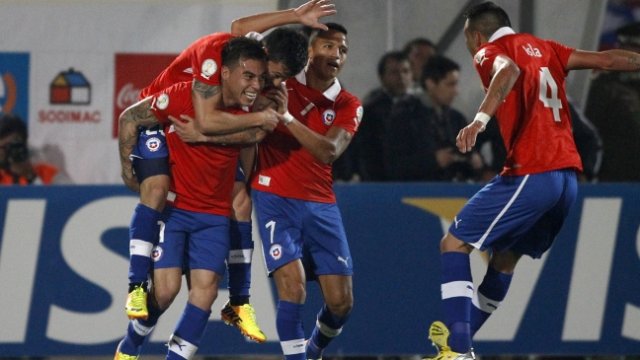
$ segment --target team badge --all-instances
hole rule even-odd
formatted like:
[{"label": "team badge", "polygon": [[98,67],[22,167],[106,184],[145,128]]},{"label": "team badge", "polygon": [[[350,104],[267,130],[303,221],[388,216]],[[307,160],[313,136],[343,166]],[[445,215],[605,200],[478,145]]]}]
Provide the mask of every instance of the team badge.
[{"label": "team badge", "polygon": [[162,145],[161,140],[157,137],[152,137],[148,139],[147,139],[145,143],[145,144],[147,148],[150,152],[154,152],[158,151],[161,147]]},{"label": "team badge", "polygon": [[212,59],[206,59],[202,64],[201,70],[201,74],[204,78],[209,79],[212,75],[216,73],[218,68],[217,63]]},{"label": "team badge", "polygon": [[162,250],[161,246],[158,245],[153,248],[151,255],[153,261],[156,262],[160,260],[163,254],[163,248]]},{"label": "team badge", "polygon": [[278,260],[281,258],[282,254],[282,249],[281,245],[277,244],[273,244],[270,249],[269,252],[271,256],[274,260]]},{"label": "team badge", "polygon": [[160,94],[156,99],[155,103],[155,107],[160,110],[166,110],[169,104],[169,96],[166,94]]},{"label": "team badge", "polygon": [[331,109],[328,109],[323,112],[323,121],[325,125],[330,126],[334,122],[335,118],[335,111]]}]

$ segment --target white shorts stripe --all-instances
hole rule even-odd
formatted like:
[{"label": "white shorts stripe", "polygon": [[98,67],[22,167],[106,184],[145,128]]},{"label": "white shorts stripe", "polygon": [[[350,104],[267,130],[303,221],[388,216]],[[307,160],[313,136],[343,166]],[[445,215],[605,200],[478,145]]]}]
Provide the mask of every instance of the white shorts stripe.
[{"label": "white shorts stripe", "polygon": [[442,299],[447,299],[457,297],[467,297],[471,299],[473,296],[474,290],[473,283],[469,281],[453,281],[441,285]]},{"label": "white shorts stripe", "polygon": [[475,307],[486,313],[491,313],[497,309],[500,306],[501,302],[495,301],[486,297],[480,293],[476,292],[473,297],[472,302]]},{"label": "white shorts stripe", "polygon": [[530,175],[525,175],[522,182],[518,187],[516,191],[505,206],[498,215],[493,221],[487,230],[478,241],[470,244],[480,250],[484,242],[494,227],[502,217],[507,211],[516,199],[522,190],[526,183]]},{"label": "white shorts stripe", "polygon": [[285,341],[281,341],[280,344],[284,355],[293,355],[298,354],[305,353],[306,349],[305,348],[305,338],[300,338],[302,339],[297,339]]},{"label": "white shorts stripe", "polygon": [[239,250],[230,250],[227,260],[228,264],[251,264],[252,258],[253,249],[241,249]]},{"label": "white shorts stripe", "polygon": [[179,355],[183,358],[188,360],[192,358],[195,354],[198,348],[198,347],[174,334],[172,334],[170,338],[168,343],[169,351]]},{"label": "white shorts stripe", "polygon": [[153,248],[153,244],[149,242],[143,240],[137,239],[130,239],[129,250],[130,256],[133,255],[148,257],[150,257]]}]

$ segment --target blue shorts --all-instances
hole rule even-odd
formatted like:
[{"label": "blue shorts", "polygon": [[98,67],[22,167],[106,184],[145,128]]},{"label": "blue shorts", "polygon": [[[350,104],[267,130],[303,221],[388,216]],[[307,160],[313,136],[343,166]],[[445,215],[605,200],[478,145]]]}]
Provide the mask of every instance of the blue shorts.
[{"label": "blue shorts", "polygon": [[510,250],[516,253],[538,258],[550,247],[561,228],[577,195],[577,176],[574,170],[558,170],[541,173],[519,176],[497,176],[472,197],[455,218],[448,231],[457,238],[481,250],[491,249],[495,251]]},{"label": "blue shorts", "polygon": [[153,251],[154,268],[163,268],[204,269],[213,271],[222,276],[226,268],[225,262],[228,254],[230,245],[229,232],[229,219],[223,216],[180,210],[167,204],[165,223],[160,234],[160,241]]},{"label": "blue shorts", "polygon": [[340,212],[336,204],[313,202],[281,197],[270,193],[253,190],[252,194],[267,268],[270,274],[280,267],[301,258],[305,268],[307,279],[312,280],[318,275],[344,275],[351,276],[353,272],[353,264]]},{"label": "blue shorts", "polygon": [[168,155],[169,157],[168,149],[164,132],[158,125],[152,128],[140,128],[138,135],[138,140],[136,146],[130,156],[135,174],[140,184],[148,177],[156,175],[169,175]]},{"label": "blue shorts", "polygon": [[241,166],[240,163],[240,161],[238,161],[238,164],[236,172],[235,181],[238,182],[245,182],[246,178],[244,171]]}]

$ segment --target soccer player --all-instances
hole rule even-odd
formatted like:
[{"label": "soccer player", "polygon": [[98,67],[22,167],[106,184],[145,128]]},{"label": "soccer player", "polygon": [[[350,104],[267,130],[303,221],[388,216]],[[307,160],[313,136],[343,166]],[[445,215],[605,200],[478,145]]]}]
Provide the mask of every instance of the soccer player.
[{"label": "soccer player", "polygon": [[[191,82],[181,82],[144,99],[124,111],[121,117],[122,130],[130,144],[137,138],[136,125],[148,126],[159,123],[163,125],[170,156],[169,163],[171,183],[170,203],[165,211],[166,218],[161,233],[162,239],[154,249],[153,289],[150,293],[148,318],[130,322],[125,338],[119,343],[115,360],[137,359],[145,338],[152,330],[161,314],[169,307],[180,289],[183,269],[188,269],[189,289],[188,303],[168,343],[167,359],[191,359],[196,352],[210,315],[210,309],[217,296],[218,283],[224,274],[226,257],[229,251],[229,217],[231,209],[231,195],[240,147],[214,145],[209,143],[187,144],[180,140],[168,121],[169,116],[177,117],[183,114],[195,116],[191,96]],[[243,113],[242,107],[251,106],[263,87],[266,70],[266,54],[260,42],[243,36],[228,41],[223,50],[220,72],[221,84],[220,89],[221,105],[219,109],[237,114]],[[265,135],[260,126],[254,126],[243,131],[209,138],[209,142],[246,145],[254,144]],[[264,111],[276,114],[274,110],[268,109]]]},{"label": "soccer player", "polygon": [[[464,32],[466,43],[486,91],[485,96],[473,121],[459,132],[455,144],[463,154],[473,149],[478,133],[483,131],[490,118],[495,115],[508,154],[502,172],[471,198],[456,217],[440,244],[442,268],[441,294],[445,321],[432,324],[428,335],[439,351],[435,359],[473,359],[472,337],[505,297],[517,262],[523,254],[538,259],[552,244],[576,198],[577,174],[583,168],[572,135],[565,85],[569,69],[598,69],[632,71],[640,71],[640,54],[618,50],[595,52],[574,49],[550,40],[544,40],[525,33],[516,34],[510,26],[509,17],[503,9],[489,1],[472,7],[466,13]],[[492,249],[486,274],[478,289],[474,292],[470,269],[469,254],[474,248],[481,250]]]},{"label": "soccer player", "polygon": [[[220,92],[218,66],[222,47],[232,38],[251,31],[264,31],[272,27],[288,23],[299,23],[314,27],[325,27],[316,20],[321,17],[335,13],[334,5],[327,0],[312,0],[294,9],[260,14],[236,20],[232,23],[232,33],[214,33],[199,39],[188,47],[140,94],[142,98],[182,81],[192,81],[192,100],[195,110],[195,123],[200,131],[209,135],[218,135],[257,125],[269,131],[277,124],[277,120],[270,112],[262,111],[238,115],[219,110]],[[141,201],[134,212],[130,228],[130,253],[129,292],[125,308],[129,319],[143,319],[147,317],[147,279],[151,261],[151,251],[156,242],[161,212],[164,206],[169,184],[166,148],[157,145],[156,140],[162,140],[162,130],[148,129],[140,133],[139,142],[149,142],[154,147],[143,156],[135,153],[133,163],[121,154],[122,176],[126,185],[135,190],[139,188]],[[253,309],[249,303],[250,271],[253,246],[251,231],[251,201],[241,172],[234,186],[231,231],[232,246],[228,261],[230,300],[223,308],[222,317],[225,322],[235,325],[246,336],[258,342],[266,342],[266,337],[256,323]],[[276,29],[264,38],[264,44],[269,53],[269,80],[275,87],[287,77],[299,72],[306,62],[307,38],[292,29]],[[246,149],[244,158],[248,159],[243,168],[250,169],[253,149]]]},{"label": "soccer player", "polygon": [[[286,83],[289,113],[285,114],[285,120],[259,144],[258,166],[252,181],[252,192],[268,271],[275,281],[279,299],[276,312],[276,326],[285,360],[321,359],[323,351],[333,338],[339,335],[348,318],[353,305],[352,282],[353,264],[341,217],[332,187],[332,162],[340,156],[349,144],[358,128],[362,113],[360,101],[353,95],[343,89],[337,78],[347,59],[347,31],[342,25],[327,23],[328,30],[314,30],[310,37],[308,69]],[[306,279],[318,279],[325,300],[310,338],[306,343],[301,317],[306,295]]]}]

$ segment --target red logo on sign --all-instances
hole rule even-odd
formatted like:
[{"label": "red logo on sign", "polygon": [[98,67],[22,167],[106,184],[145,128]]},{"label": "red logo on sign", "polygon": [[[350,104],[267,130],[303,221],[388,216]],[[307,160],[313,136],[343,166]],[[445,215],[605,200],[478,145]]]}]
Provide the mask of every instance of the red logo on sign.
[{"label": "red logo on sign", "polygon": [[118,137],[118,119],[121,112],[131,105],[138,101],[139,94],[141,90],[150,84],[152,80],[163,71],[178,54],[115,54],[115,77],[114,100],[113,115],[114,113],[112,138]]}]

